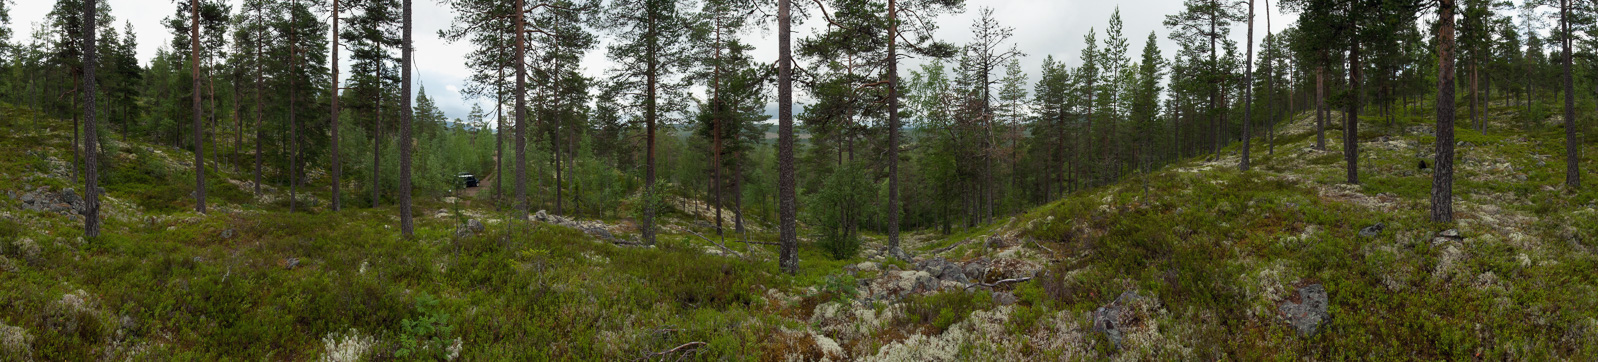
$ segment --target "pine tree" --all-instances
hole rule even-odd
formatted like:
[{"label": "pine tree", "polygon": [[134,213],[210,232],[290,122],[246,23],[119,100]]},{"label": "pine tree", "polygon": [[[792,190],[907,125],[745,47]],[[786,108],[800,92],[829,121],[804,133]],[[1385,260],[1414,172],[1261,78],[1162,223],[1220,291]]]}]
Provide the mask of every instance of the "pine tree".
[{"label": "pine tree", "polygon": [[399,141],[400,151],[400,163],[399,206],[402,235],[406,238],[411,238],[414,234],[414,229],[411,200],[412,124],[413,112],[411,95],[413,41],[412,36],[412,0],[403,0],[402,31],[403,38],[401,47],[402,59],[400,65],[401,69],[401,91],[402,97],[400,135]]},{"label": "pine tree", "polygon": [[659,195],[656,191],[656,128],[666,114],[681,111],[675,106],[684,102],[673,102],[682,97],[684,85],[672,78],[690,65],[685,39],[688,29],[686,16],[680,12],[678,0],[626,0],[612,4],[606,17],[606,25],[617,30],[618,40],[609,49],[610,57],[623,64],[621,69],[615,69],[617,81],[637,94],[634,101],[642,111],[641,118],[645,121],[646,153],[644,203],[642,232],[644,242],[652,245],[655,241],[655,219]]},{"label": "pine tree", "polygon": [[1219,43],[1228,36],[1231,22],[1240,21],[1242,2],[1234,0],[1186,0],[1184,12],[1168,16],[1163,24],[1174,31],[1168,36],[1178,43],[1194,45],[1208,43],[1207,47],[1198,45],[1207,51],[1209,60],[1202,66],[1202,73],[1198,75],[1201,84],[1211,84],[1207,90],[1209,100],[1205,114],[1211,121],[1211,127],[1215,137],[1212,146],[1214,159],[1219,159],[1222,134],[1223,114],[1220,110],[1222,91],[1216,84],[1223,82],[1230,72],[1222,68],[1219,57]]},{"label": "pine tree", "polygon": [[[794,138],[793,130],[792,65],[791,32],[792,20],[790,0],[778,0],[777,16],[779,39],[778,64],[778,167],[779,239],[781,246],[779,258],[779,269],[791,275],[798,273],[797,239],[796,221],[797,205],[795,190],[793,156]],[[890,89],[890,118],[896,110],[892,104],[894,95]],[[889,0],[889,13],[895,13],[894,0]],[[893,144],[896,140],[890,135],[890,148],[897,148]],[[890,208],[893,203],[892,198],[895,192],[890,190]],[[890,220],[890,228],[895,227],[894,222]],[[651,158],[653,144],[651,136]],[[890,235],[890,244],[894,241]],[[894,126],[891,120],[890,127]]]},{"label": "pine tree", "polygon": [[1455,83],[1455,0],[1439,0],[1437,41],[1438,45],[1438,78],[1436,100],[1436,149],[1431,196],[1431,221],[1438,223],[1453,223],[1452,198],[1454,151]]},{"label": "pine tree", "polygon": [[[85,224],[84,233],[87,238],[97,238],[100,234],[98,164],[98,127],[96,118],[98,105],[96,98],[98,92],[96,71],[99,66],[96,38],[97,29],[93,26],[82,26],[82,34],[84,75],[82,81],[83,112],[85,121],[85,194],[83,214]],[[83,17],[85,24],[97,24],[97,0],[84,0]]]}]

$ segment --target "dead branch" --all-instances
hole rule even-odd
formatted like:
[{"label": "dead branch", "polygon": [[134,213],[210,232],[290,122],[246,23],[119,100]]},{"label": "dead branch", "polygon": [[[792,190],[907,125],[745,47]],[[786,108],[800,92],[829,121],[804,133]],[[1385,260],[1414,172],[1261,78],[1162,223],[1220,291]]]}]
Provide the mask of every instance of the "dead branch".
[{"label": "dead branch", "polygon": [[683,352],[707,345],[708,343],[696,341],[694,342],[690,342],[668,350],[649,354],[638,360],[648,360],[657,357],[664,357],[664,356],[676,353]]},{"label": "dead branch", "polygon": [[1026,277],[1024,278],[1004,279],[990,284],[988,283],[972,283],[966,286],[967,289],[977,286],[993,288],[1003,284],[1011,283],[1015,283],[1028,281],[1032,279],[1031,277]]},{"label": "dead branch", "polygon": [[739,257],[740,258],[744,258],[744,255],[733,250],[727,247],[721,243],[713,240],[702,235],[687,228],[682,229],[690,233],[716,245],[722,249]]}]

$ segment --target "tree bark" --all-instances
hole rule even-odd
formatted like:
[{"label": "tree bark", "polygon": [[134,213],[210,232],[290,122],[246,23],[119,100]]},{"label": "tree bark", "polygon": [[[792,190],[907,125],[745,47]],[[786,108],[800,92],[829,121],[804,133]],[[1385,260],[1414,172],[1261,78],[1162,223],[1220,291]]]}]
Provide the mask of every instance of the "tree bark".
[{"label": "tree bark", "polygon": [[526,68],[525,64],[526,48],[526,37],[525,0],[517,0],[515,12],[516,49],[515,60],[516,75],[515,98],[515,129],[513,137],[515,138],[515,179],[515,194],[517,207],[522,214],[522,220],[526,221],[530,214],[527,196],[526,146],[525,97],[525,86]]},{"label": "tree bark", "polygon": [[1253,60],[1253,33],[1254,1],[1249,0],[1248,28],[1246,38],[1246,56],[1244,82],[1244,100],[1245,106],[1242,123],[1243,124],[1242,147],[1239,170],[1245,172],[1250,170],[1250,141],[1251,137],[1250,126],[1252,114]]},{"label": "tree bark", "polygon": [[[263,127],[263,109],[264,105],[262,100],[264,77],[263,62],[262,62],[265,37],[263,33],[256,33],[256,53],[253,60],[256,70],[255,90],[254,94],[255,100],[255,149],[254,182],[253,187],[255,196],[259,198],[262,194],[261,189],[263,161],[262,155],[264,134]],[[256,9],[257,32],[264,31],[264,15],[259,5]]]},{"label": "tree bark", "polygon": [[888,139],[887,152],[889,180],[887,207],[888,252],[890,256],[902,258],[906,255],[900,247],[900,222],[898,172],[899,144],[899,109],[900,105],[898,93],[897,14],[897,0],[888,0],[889,29],[888,34],[888,96]]},{"label": "tree bark", "polygon": [[1455,31],[1454,14],[1455,0],[1441,0],[1439,6],[1439,19],[1438,44],[1439,64],[1436,106],[1436,150],[1431,197],[1431,221],[1438,223],[1453,223],[1452,195],[1454,151],[1455,85]]},{"label": "tree bark", "polygon": [[[289,28],[289,63],[290,71],[287,77],[289,81],[289,107],[288,111],[289,127],[289,142],[293,145],[289,155],[288,173],[290,190],[289,197],[290,213],[296,212],[297,204],[297,187],[300,181],[299,168],[300,139],[298,135],[296,115],[297,115],[297,85],[295,81],[298,76],[297,61],[300,55],[297,46],[297,37],[298,29]],[[297,18],[298,12],[291,10],[291,24],[298,25]]]},{"label": "tree bark", "polygon": [[[1349,25],[1349,30],[1354,33],[1350,35],[1349,75],[1351,92],[1350,93],[1351,99],[1348,105],[1348,112],[1345,116],[1344,143],[1344,155],[1346,164],[1347,184],[1358,184],[1358,117],[1360,113],[1360,94],[1361,90],[1360,81],[1361,66],[1360,61],[1360,49],[1357,31],[1357,22],[1350,16]],[[1357,11],[1351,7],[1351,11]]]},{"label": "tree bark", "polygon": [[1562,41],[1564,70],[1563,78],[1565,89],[1565,122],[1567,167],[1566,176],[1566,187],[1570,190],[1580,190],[1580,164],[1579,151],[1580,145],[1577,140],[1576,132],[1574,96],[1574,86],[1572,72],[1572,41],[1570,13],[1573,0],[1562,0],[1562,6],[1561,23],[1563,31]]},{"label": "tree bark", "polygon": [[401,122],[399,144],[400,142],[400,159],[399,208],[402,233],[405,238],[410,238],[414,236],[414,224],[412,218],[411,191],[412,133],[412,122],[414,117],[411,90],[413,53],[412,14],[412,0],[403,0],[402,61],[402,83]]},{"label": "tree bark", "polygon": [[1325,70],[1325,66],[1317,66],[1316,71],[1316,142],[1315,149],[1323,151],[1326,150],[1325,125],[1326,119],[1329,115],[1325,102],[1325,86],[1324,82]]},{"label": "tree bark", "polygon": [[96,70],[98,62],[98,53],[96,45],[96,21],[97,17],[96,0],[84,0],[82,35],[84,47],[83,62],[85,72],[82,82],[83,111],[85,123],[84,152],[85,187],[82,214],[84,218],[84,236],[93,239],[100,235],[101,223],[99,216],[98,149],[98,134],[96,114],[97,100]]},{"label": "tree bark", "polygon": [[797,203],[795,192],[793,149],[794,145],[792,103],[792,64],[790,0],[778,0],[778,27],[779,39],[778,82],[779,124],[778,129],[779,137],[778,144],[779,180],[778,184],[779,204],[779,235],[781,247],[779,262],[780,269],[789,274],[797,274],[798,269],[796,217]]},{"label": "tree bark", "polygon": [[371,189],[372,195],[372,208],[380,207],[380,162],[383,120],[382,110],[384,89],[383,82],[384,61],[387,56],[381,49],[381,42],[376,46],[382,54],[377,62],[377,84],[375,97],[373,139],[373,155]]},{"label": "tree bark", "polygon": [[650,12],[647,26],[648,36],[647,52],[646,79],[647,95],[645,107],[646,141],[645,203],[642,236],[646,245],[654,245],[656,240],[655,235],[654,219],[656,212],[657,197],[655,190],[656,138],[655,140],[658,105],[656,97],[658,84],[656,43],[658,42],[655,14]]},{"label": "tree bark", "polygon": [[334,212],[341,210],[341,168],[339,146],[339,131],[340,126],[339,113],[339,34],[339,0],[331,0],[333,5],[332,22],[332,40],[330,64],[332,72],[332,84],[330,97],[331,105],[330,119],[331,123],[331,135],[330,139],[331,145],[330,161],[331,165],[331,207]]},{"label": "tree bark", "polygon": [[[193,89],[192,95],[193,111],[193,128],[196,180],[195,198],[196,202],[196,211],[200,213],[206,213],[206,191],[204,179],[203,137],[202,132],[201,97],[199,74],[199,62],[198,58],[199,40],[199,17],[198,13],[199,5],[198,0],[190,0],[191,12],[191,78]],[[92,24],[85,27],[92,29]]]}]

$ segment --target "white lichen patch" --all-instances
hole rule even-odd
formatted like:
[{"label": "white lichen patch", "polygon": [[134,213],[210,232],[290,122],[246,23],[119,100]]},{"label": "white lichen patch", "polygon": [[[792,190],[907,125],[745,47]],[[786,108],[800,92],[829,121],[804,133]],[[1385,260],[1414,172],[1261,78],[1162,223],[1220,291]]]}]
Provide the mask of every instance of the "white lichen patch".
[{"label": "white lichen patch", "polygon": [[[378,342],[375,337],[365,335],[352,328],[344,333],[330,333],[322,338],[324,348],[323,354],[318,360],[322,362],[359,362]],[[455,343],[459,344],[458,338]]]}]

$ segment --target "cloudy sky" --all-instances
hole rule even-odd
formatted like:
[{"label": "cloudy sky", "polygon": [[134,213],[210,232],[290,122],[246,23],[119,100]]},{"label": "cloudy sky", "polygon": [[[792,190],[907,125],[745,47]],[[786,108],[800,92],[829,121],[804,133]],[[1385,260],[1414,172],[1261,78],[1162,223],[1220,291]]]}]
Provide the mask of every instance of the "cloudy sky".
[{"label": "cloudy sky", "polygon": [[[1098,29],[1100,42],[1111,14],[1120,7],[1125,24],[1125,33],[1130,43],[1129,56],[1135,60],[1141,50],[1150,31],[1156,32],[1160,42],[1159,47],[1169,55],[1176,47],[1166,36],[1170,31],[1162,25],[1165,16],[1181,12],[1182,0],[1143,0],[1129,1],[1089,0],[968,0],[965,13],[946,16],[939,20],[939,38],[958,44],[970,40],[970,27],[980,8],[991,7],[999,21],[1015,30],[1011,40],[1025,55],[1021,63],[1035,82],[1037,70],[1045,56],[1051,55],[1073,67],[1078,65],[1084,36],[1091,29]],[[437,31],[449,26],[455,15],[437,0],[415,0],[413,4],[419,86],[425,87],[449,118],[464,118],[473,104],[483,100],[465,99],[459,92],[469,75],[461,56],[474,50],[469,43],[450,44],[436,36]],[[171,34],[160,22],[175,11],[173,0],[101,0],[108,2],[120,29],[122,22],[131,22],[139,36],[139,60],[147,64],[159,48],[170,42]],[[14,39],[26,37],[34,23],[41,22],[53,4],[51,0],[16,0],[11,13]],[[757,57],[775,62],[776,37],[773,29],[746,33],[746,41],[757,47]],[[586,56],[583,63],[587,74],[599,77],[610,67],[602,45]],[[1281,13],[1272,3],[1270,8],[1272,29],[1283,29],[1295,19],[1295,15]],[[1256,41],[1265,35],[1265,0],[1257,0]],[[796,39],[812,33],[820,21],[811,21],[796,28]],[[1233,30],[1235,40],[1242,41],[1245,29],[1240,26]],[[795,6],[813,6],[810,1],[794,1]],[[237,9],[241,0],[228,0]],[[918,63],[912,60],[906,72]],[[486,108],[493,107],[489,98]]]}]

